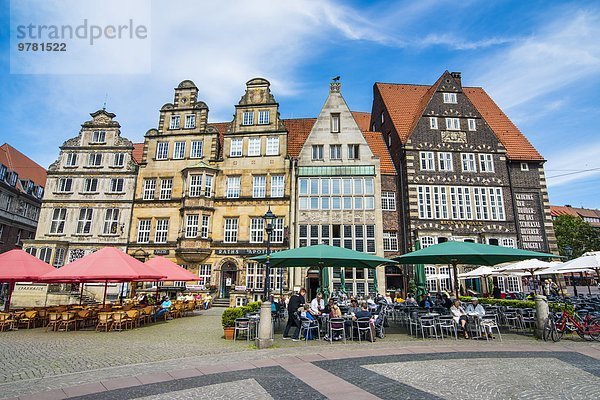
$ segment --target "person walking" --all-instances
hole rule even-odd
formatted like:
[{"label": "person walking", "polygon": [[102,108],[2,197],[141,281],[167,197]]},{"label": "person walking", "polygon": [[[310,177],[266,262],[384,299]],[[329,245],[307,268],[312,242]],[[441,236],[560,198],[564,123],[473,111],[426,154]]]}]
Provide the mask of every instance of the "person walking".
[{"label": "person walking", "polygon": [[288,306],[288,316],[287,323],[283,335],[283,339],[290,339],[289,332],[292,326],[295,328],[291,338],[295,341],[299,341],[299,326],[298,319],[296,314],[301,307],[306,303],[305,298],[306,290],[303,288],[301,288],[298,293],[294,295],[289,299]]}]

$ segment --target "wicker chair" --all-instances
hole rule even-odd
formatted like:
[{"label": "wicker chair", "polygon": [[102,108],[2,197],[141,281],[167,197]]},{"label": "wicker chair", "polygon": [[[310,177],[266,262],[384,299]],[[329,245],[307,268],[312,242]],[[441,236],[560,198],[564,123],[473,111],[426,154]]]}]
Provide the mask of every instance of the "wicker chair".
[{"label": "wicker chair", "polygon": [[129,318],[128,318],[126,313],[124,312],[114,312],[112,318],[112,323],[110,329],[112,331],[119,331],[123,330],[123,326],[127,329]]},{"label": "wicker chair", "polygon": [[38,311],[32,310],[23,313],[21,318],[20,318],[18,323],[19,327],[24,326],[28,329],[29,329],[33,326],[35,329],[38,319]]},{"label": "wicker chair", "polygon": [[105,332],[108,332],[112,324],[112,313],[106,312],[101,312],[99,313],[98,314],[98,322],[96,326],[96,331],[98,331],[102,328],[104,328]]},{"label": "wicker chair", "polygon": [[10,313],[0,313],[0,332],[4,331],[7,326],[10,331],[14,328],[14,323],[15,321]]},{"label": "wicker chair", "polygon": [[131,310],[126,311],[127,320],[126,322],[131,328],[132,329],[140,326],[141,314],[140,310],[135,309],[131,309]]},{"label": "wicker chair", "polygon": [[68,331],[70,326],[73,325],[75,330],[77,329],[77,325],[76,314],[75,312],[65,312],[61,313],[61,318],[60,323],[58,326],[58,330],[65,329],[63,330]]},{"label": "wicker chair", "polygon": [[48,315],[48,323],[46,326],[46,332],[50,329],[53,331],[57,331],[59,326],[61,322],[61,313],[57,312],[49,312]]}]

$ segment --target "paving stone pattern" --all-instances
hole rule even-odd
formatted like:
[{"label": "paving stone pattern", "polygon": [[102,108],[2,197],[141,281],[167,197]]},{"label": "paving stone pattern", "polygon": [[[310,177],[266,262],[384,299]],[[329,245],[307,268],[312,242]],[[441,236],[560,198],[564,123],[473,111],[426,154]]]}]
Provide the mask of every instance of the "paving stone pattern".
[{"label": "paving stone pattern", "polygon": [[209,385],[195,388],[176,391],[169,393],[147,396],[139,398],[141,400],[185,400],[189,399],[204,400],[227,400],[231,399],[242,400],[269,399],[273,399],[273,397],[253,379],[247,379],[233,382]]}]

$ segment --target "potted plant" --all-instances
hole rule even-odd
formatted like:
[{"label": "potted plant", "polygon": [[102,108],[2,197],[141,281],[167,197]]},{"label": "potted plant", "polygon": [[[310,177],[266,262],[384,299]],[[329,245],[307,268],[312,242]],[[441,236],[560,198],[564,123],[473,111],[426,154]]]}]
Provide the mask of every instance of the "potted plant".
[{"label": "potted plant", "polygon": [[222,315],[222,325],[224,329],[224,335],[226,340],[232,340],[234,335],[235,320],[244,316],[244,310],[240,307],[236,308],[226,308]]}]

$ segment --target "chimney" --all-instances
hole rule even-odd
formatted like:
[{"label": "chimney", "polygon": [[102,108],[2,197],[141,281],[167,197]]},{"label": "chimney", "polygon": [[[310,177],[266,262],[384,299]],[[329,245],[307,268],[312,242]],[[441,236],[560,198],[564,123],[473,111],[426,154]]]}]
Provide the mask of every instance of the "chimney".
[{"label": "chimney", "polygon": [[339,82],[340,78],[340,76],[335,76],[337,77],[332,78],[332,82],[330,84],[330,93],[340,93],[341,89],[341,83]]},{"label": "chimney", "polygon": [[451,72],[451,76],[456,80],[458,84],[462,87],[461,76],[461,72]]}]

